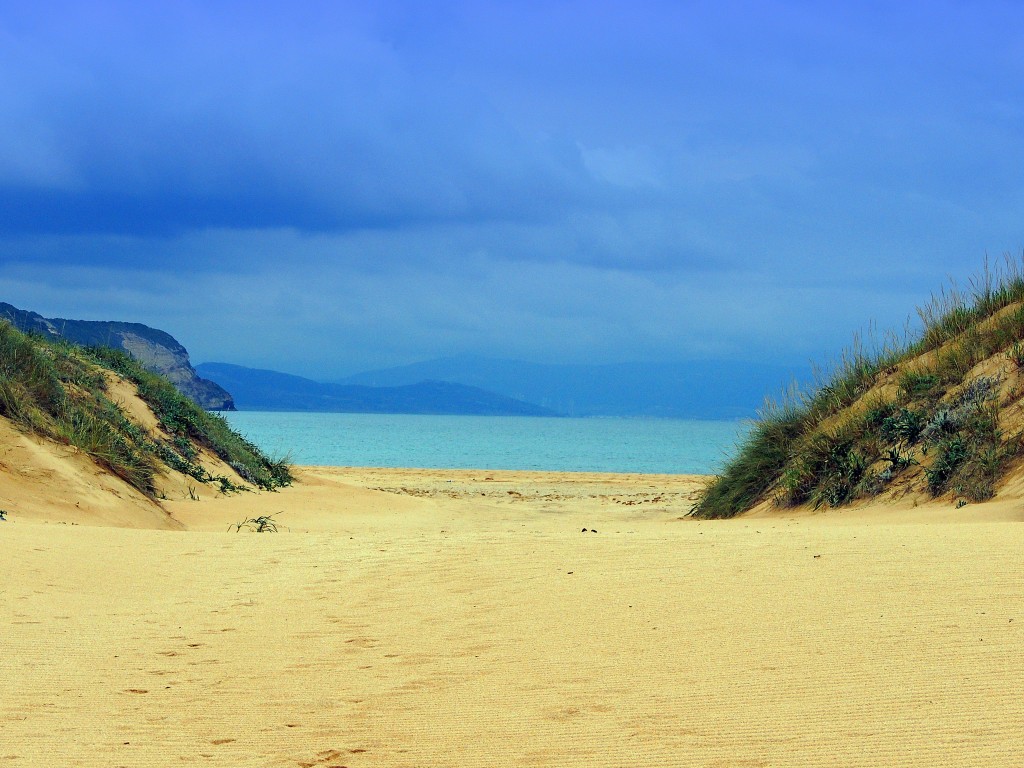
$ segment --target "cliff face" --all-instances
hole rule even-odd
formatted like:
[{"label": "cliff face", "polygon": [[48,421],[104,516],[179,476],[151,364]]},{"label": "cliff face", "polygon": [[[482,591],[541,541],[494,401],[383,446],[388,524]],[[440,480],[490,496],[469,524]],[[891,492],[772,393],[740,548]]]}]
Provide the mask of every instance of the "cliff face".
[{"label": "cliff face", "polygon": [[62,337],[73,343],[85,346],[99,345],[125,350],[149,370],[167,377],[183,393],[206,410],[236,410],[232,396],[218,384],[198,376],[190,361],[187,350],[172,336],[160,330],[136,323],[74,320],[59,318],[46,318],[34,312],[19,309],[0,301],[0,318],[10,321],[14,327],[24,332],[38,333],[48,337]]}]

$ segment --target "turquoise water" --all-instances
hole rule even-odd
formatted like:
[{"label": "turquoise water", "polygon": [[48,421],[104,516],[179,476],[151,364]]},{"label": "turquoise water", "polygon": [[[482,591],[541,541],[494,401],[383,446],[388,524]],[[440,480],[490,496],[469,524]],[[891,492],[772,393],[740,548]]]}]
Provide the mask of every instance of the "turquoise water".
[{"label": "turquoise water", "polygon": [[668,473],[716,473],[747,427],[744,422],[659,419],[496,417],[326,413],[290,413],[249,411],[224,413],[231,425],[273,457],[287,456],[294,464],[350,466]]}]

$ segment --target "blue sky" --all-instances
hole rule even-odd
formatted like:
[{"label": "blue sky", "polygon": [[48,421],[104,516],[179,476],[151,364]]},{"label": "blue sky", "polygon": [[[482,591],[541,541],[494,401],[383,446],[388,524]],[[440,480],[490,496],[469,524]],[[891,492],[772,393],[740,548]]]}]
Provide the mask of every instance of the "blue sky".
[{"label": "blue sky", "polygon": [[194,358],[274,368],[325,379],[369,368],[467,352],[553,362],[677,361],[691,359],[782,360],[799,367],[833,354],[869,323],[901,328],[913,308],[952,277],[966,279],[989,257],[1024,249],[1024,7],[1016,2],[327,2],[20,3],[0,2],[0,299],[51,316],[139,321],[168,330],[188,346]]}]

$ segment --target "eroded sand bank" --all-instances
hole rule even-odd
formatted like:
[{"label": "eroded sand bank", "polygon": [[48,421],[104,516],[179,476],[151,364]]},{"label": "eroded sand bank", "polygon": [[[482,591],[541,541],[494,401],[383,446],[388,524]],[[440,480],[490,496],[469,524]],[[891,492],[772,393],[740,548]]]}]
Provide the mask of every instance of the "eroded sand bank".
[{"label": "eroded sand bank", "polygon": [[[18,518],[0,524],[2,660],[0,679],[0,765],[440,766],[801,765],[1016,765],[1024,758],[1024,581],[1020,564],[1024,541],[1020,501],[968,507],[955,519],[943,508],[866,509],[855,513],[706,522],[682,520],[698,478],[436,471],[304,469],[300,486],[278,493],[173,501],[168,506],[186,531],[134,530]],[[284,527],[278,534],[226,533],[229,523],[275,511]]]}]

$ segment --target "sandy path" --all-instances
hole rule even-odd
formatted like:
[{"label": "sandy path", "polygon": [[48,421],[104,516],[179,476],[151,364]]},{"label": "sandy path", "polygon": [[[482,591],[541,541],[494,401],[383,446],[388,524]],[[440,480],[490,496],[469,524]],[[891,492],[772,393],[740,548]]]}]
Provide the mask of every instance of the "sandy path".
[{"label": "sandy path", "polygon": [[225,531],[231,524],[250,517],[273,514],[293,532],[387,530],[397,528],[436,531],[455,525],[470,526],[475,532],[559,518],[570,528],[569,520],[589,528],[613,521],[633,520],[639,522],[677,521],[690,511],[697,491],[707,480],[701,476],[641,475],[601,473],[566,473],[465,470],[382,469],[307,467],[298,469],[299,483],[281,492],[222,495],[204,489],[199,503],[183,498],[163,503],[175,518],[192,530]]},{"label": "sandy path", "polygon": [[[523,482],[518,493],[540,499],[535,505],[504,493],[473,500],[485,478],[401,474],[347,476],[355,502],[344,502],[339,474],[325,471],[320,529],[257,535],[213,530],[240,510],[196,503],[192,513],[207,520],[211,532],[170,532],[18,522],[0,523],[2,666],[0,677],[0,766],[86,765],[347,766],[741,766],[1016,765],[1024,762],[1024,587],[1020,565],[1024,526],[1005,522],[891,524],[851,518],[763,519],[716,522],[677,521],[670,502],[628,505],[610,499],[608,479],[581,478],[575,492],[556,477]],[[371,490],[382,478],[417,492],[405,495]],[[250,496],[247,503],[290,504],[286,493]],[[600,533],[581,533],[581,519],[591,520]],[[296,494],[308,505],[318,492],[306,488]]]}]

